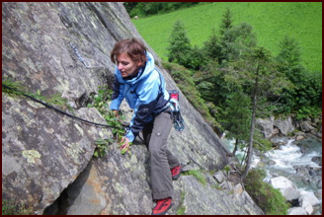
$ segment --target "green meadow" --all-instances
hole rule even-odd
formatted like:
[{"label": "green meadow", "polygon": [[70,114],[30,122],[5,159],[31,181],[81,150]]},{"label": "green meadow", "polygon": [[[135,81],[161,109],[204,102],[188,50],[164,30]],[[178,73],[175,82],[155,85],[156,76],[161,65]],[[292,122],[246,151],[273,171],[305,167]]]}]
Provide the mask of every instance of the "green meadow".
[{"label": "green meadow", "polygon": [[251,25],[257,37],[258,45],[269,49],[275,57],[280,50],[279,43],[286,35],[294,39],[299,43],[303,65],[312,72],[322,72],[322,2],[214,2],[212,3],[203,3],[194,7],[178,10],[170,13],[141,18],[132,20],[137,29],[145,40],[163,60],[167,60],[167,49],[169,37],[174,24],[178,20],[184,24],[188,37],[192,45],[202,46],[204,41],[208,39],[214,27],[217,33],[224,13],[227,8],[231,9],[233,17],[233,24],[236,25],[245,22]]}]

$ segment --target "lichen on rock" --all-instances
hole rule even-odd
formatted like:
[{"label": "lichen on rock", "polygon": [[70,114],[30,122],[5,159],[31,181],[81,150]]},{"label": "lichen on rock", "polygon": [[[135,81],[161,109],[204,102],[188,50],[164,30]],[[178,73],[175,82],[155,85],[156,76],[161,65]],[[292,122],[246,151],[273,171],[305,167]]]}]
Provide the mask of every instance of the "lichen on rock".
[{"label": "lichen on rock", "polygon": [[38,151],[34,150],[24,150],[23,152],[22,150],[22,155],[26,160],[27,158],[27,162],[30,163],[36,163],[36,160],[39,159],[40,159],[41,155]]}]

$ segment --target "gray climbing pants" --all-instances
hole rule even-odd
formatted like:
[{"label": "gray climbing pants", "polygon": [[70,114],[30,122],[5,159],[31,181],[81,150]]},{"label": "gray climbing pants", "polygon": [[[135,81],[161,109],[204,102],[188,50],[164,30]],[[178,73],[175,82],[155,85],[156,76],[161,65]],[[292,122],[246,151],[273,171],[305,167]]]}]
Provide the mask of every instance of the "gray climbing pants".
[{"label": "gray climbing pants", "polygon": [[173,196],[173,189],[172,178],[170,169],[180,164],[176,157],[168,150],[167,145],[167,140],[172,126],[172,122],[170,114],[166,111],[156,116],[153,123],[147,125],[143,130],[143,135],[144,139],[149,151],[150,155],[150,174],[151,180],[152,194],[153,200],[163,199]]}]

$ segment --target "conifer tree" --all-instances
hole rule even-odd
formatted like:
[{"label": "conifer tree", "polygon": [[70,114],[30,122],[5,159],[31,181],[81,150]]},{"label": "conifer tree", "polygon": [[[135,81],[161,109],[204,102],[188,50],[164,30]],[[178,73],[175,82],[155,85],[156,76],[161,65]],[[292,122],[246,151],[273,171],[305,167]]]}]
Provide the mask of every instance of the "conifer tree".
[{"label": "conifer tree", "polygon": [[250,116],[251,112],[250,107],[251,99],[239,89],[231,94],[228,98],[225,103],[225,107],[223,112],[222,119],[221,123],[225,130],[228,131],[226,137],[231,139],[235,139],[235,146],[233,152],[234,157],[238,148],[239,142],[247,142],[249,137],[248,138],[249,132]]},{"label": "conifer tree", "polygon": [[224,60],[228,60],[229,58],[228,59],[229,54],[228,53],[230,50],[231,49],[229,44],[232,42],[233,42],[233,38],[230,37],[232,36],[224,33],[228,32],[232,27],[232,16],[231,12],[229,8],[227,8],[223,16],[223,18],[220,26],[221,46],[221,54],[219,60],[220,65]]},{"label": "conifer tree", "polygon": [[177,63],[186,67],[188,66],[188,64],[190,57],[191,51],[191,47],[190,42],[186,34],[184,26],[180,21],[177,21],[174,25],[169,39],[168,56],[168,61]]},{"label": "conifer tree", "polygon": [[241,59],[237,61],[232,64],[230,69],[226,75],[226,80],[235,83],[239,87],[246,89],[245,92],[250,94],[251,100],[251,117],[247,157],[246,159],[245,168],[242,177],[243,180],[245,178],[249,170],[253,153],[253,146],[254,140],[255,124],[257,109],[259,106],[259,97],[270,92],[277,94],[285,87],[287,87],[290,83],[283,74],[278,71],[275,66],[273,59],[268,51],[262,47],[257,47],[252,50],[252,52],[245,54]]},{"label": "conifer tree", "polygon": [[212,29],[212,32],[209,38],[204,44],[203,50],[205,51],[207,59],[208,58],[212,58],[210,59],[217,60],[219,64],[220,63],[221,53],[222,52],[220,42],[218,37],[217,37],[215,29]]},{"label": "conifer tree", "polygon": [[256,47],[256,37],[254,33],[253,34],[253,30],[252,26],[246,23],[241,23],[240,25],[232,27],[232,28],[227,30],[224,34],[221,42],[222,54],[222,60],[231,61],[237,60],[241,58],[245,53],[250,53],[252,48]]},{"label": "conifer tree", "polygon": [[223,36],[225,32],[232,28],[233,23],[231,10],[228,8],[227,8],[223,16],[222,22],[220,28],[220,32],[221,36]]},{"label": "conifer tree", "polygon": [[280,43],[280,51],[277,57],[278,65],[278,70],[287,76],[294,86],[286,89],[283,94],[279,96],[271,97],[275,100],[277,100],[275,97],[279,98],[279,103],[277,107],[277,112],[284,113],[297,113],[297,119],[301,119],[305,117],[316,116],[317,110],[321,110],[322,94],[322,78],[321,73],[310,73],[302,66],[301,61],[301,57],[299,45],[295,39],[290,38],[286,36]]},{"label": "conifer tree", "polygon": [[301,65],[301,58],[300,49],[295,39],[290,38],[286,35],[283,40],[279,43],[280,48],[280,52],[276,58],[279,64],[279,70],[284,73],[285,73],[288,78],[293,81],[297,81],[301,79],[300,78],[303,68]]}]

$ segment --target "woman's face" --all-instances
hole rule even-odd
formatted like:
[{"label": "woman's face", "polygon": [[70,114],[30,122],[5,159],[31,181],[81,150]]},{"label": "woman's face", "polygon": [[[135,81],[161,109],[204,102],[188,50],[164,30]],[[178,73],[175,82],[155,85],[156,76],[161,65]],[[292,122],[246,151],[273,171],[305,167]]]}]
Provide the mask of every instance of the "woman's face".
[{"label": "woman's face", "polygon": [[117,65],[118,69],[121,73],[122,77],[125,78],[136,74],[138,70],[142,63],[141,62],[137,63],[132,60],[128,55],[127,53],[121,53],[117,58]]}]

